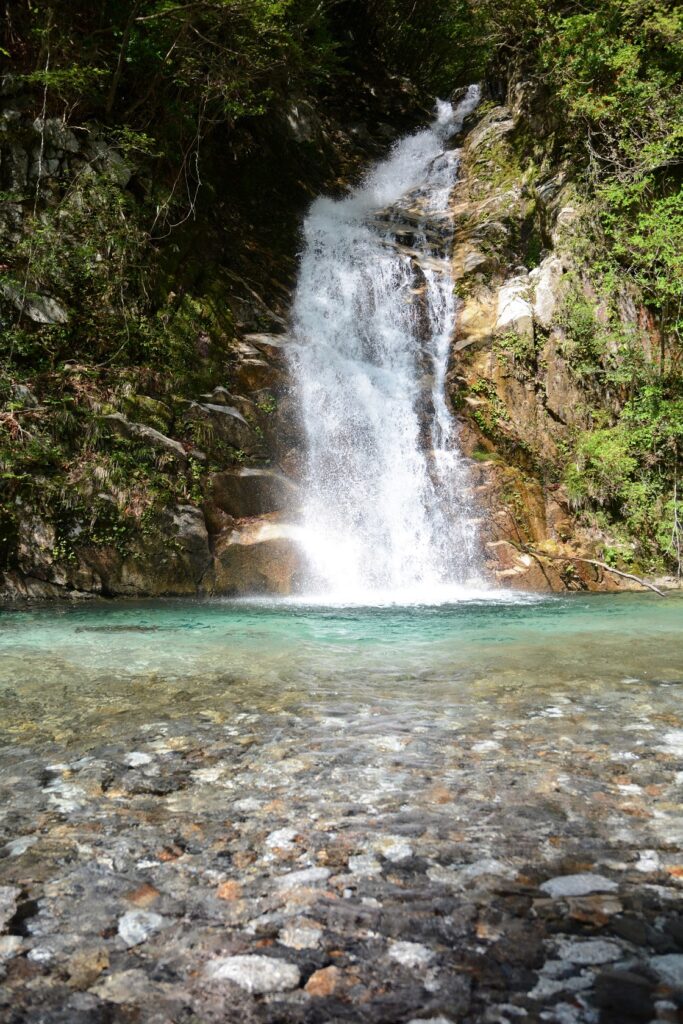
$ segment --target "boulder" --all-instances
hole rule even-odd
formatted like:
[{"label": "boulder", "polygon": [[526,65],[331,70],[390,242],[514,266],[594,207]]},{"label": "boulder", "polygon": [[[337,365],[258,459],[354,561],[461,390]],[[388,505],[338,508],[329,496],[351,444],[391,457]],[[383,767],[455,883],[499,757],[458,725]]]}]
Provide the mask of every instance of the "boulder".
[{"label": "boulder", "polygon": [[244,595],[268,593],[286,595],[294,590],[297,576],[301,570],[302,558],[297,542],[297,532],[295,528],[267,520],[260,520],[236,529],[228,530],[216,540],[214,552],[214,570],[211,591],[217,594]]},{"label": "boulder", "polygon": [[279,511],[296,500],[297,486],[284,475],[274,470],[265,468],[240,467],[215,474],[210,479],[210,499],[222,511],[237,518],[264,515],[262,514]]}]

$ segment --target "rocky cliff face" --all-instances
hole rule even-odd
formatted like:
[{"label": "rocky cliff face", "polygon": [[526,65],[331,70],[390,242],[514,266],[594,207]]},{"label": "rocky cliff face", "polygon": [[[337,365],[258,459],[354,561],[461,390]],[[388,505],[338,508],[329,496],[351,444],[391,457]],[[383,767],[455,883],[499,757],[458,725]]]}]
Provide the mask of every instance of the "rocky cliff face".
[{"label": "rocky cliff face", "polygon": [[[570,448],[579,431],[590,429],[596,405],[606,411],[619,405],[617,390],[597,388],[592,375],[583,373],[571,332],[570,314],[579,305],[598,321],[605,318],[605,303],[578,258],[583,230],[580,207],[567,167],[554,165],[550,151],[551,129],[533,110],[533,98],[523,84],[514,88],[508,105],[485,104],[463,143],[461,179],[452,198],[457,225],[453,264],[461,304],[454,342],[450,383],[452,399],[460,414],[462,446],[470,457],[473,484],[481,514],[480,533],[487,572],[502,585],[535,590],[618,589],[638,584],[597,564],[614,541],[607,530],[587,525],[572,505],[563,479]],[[647,324],[647,316],[634,291],[623,285],[616,303],[625,327]],[[655,339],[643,333],[646,347]]]},{"label": "rocky cliff face", "polygon": [[[344,110],[316,108],[307,97],[283,105],[270,119],[245,123],[240,133],[213,138],[204,155],[204,188],[191,218],[147,256],[159,262],[148,342],[169,354],[167,363],[147,353],[140,364],[119,366],[87,350],[58,366],[46,359],[38,372],[32,350],[58,345],[79,319],[78,297],[41,285],[30,261],[0,268],[0,320],[10,328],[33,355],[15,382],[0,381],[0,469],[0,592],[6,599],[45,598],[93,594],[130,596],[290,592],[298,567],[290,529],[283,520],[283,509],[296,507],[297,430],[288,391],[283,332],[294,277],[300,220],[309,202],[321,190],[340,190],[372,159],[384,153],[394,138],[424,115],[416,95],[405,82],[385,81],[396,117],[388,124],[372,84],[353,82]],[[93,191],[121,223],[123,235],[136,230],[152,190],[146,165],[130,153],[128,161],[91,126],[77,133],[59,118],[35,119],[22,92],[5,83],[0,120],[0,184],[9,198],[0,225],[0,237],[10,252],[24,253],[33,230],[57,231],[66,251],[84,245],[95,272],[108,261],[105,230],[89,233],[72,211],[87,211]],[[56,269],[51,280],[63,283]]]},{"label": "rocky cliff face", "polygon": [[[57,384],[84,402],[97,439],[63,473],[57,511],[51,481],[38,475],[28,500],[19,489],[4,527],[1,591],[6,598],[47,598],[78,594],[127,595],[289,593],[300,570],[290,522],[297,502],[298,428],[288,389],[283,328],[294,264],[296,202],[269,261],[264,254],[273,231],[251,226],[236,262],[219,255],[222,220],[211,210],[205,243],[212,271],[177,271],[184,286],[166,297],[167,329],[189,339],[194,366],[184,387],[161,385],[162,374],[114,379],[76,363],[68,367]],[[481,516],[480,533],[487,572],[498,584],[533,589],[613,589],[629,583],[585,559],[601,561],[609,535],[579,523],[562,480],[571,437],[588,423],[588,410],[597,401],[592,382],[576,372],[566,328],[568,297],[579,295],[600,314],[601,298],[580,270],[574,253],[580,216],[566,168],[553,165],[523,86],[506,106],[486,103],[469,128],[462,150],[462,178],[452,197],[457,229],[452,265],[461,302],[449,384]],[[80,139],[58,120],[39,125],[6,108],[2,161],[3,185],[16,193],[34,188],[39,163],[56,200],[80,176],[93,174],[124,194],[134,181],[134,169],[95,135]],[[319,166],[316,174],[295,189],[299,212],[311,192],[353,173],[353,168],[386,146],[394,129],[373,121],[341,137],[339,127],[302,105],[286,119],[289,155],[302,146],[303,166]],[[54,373],[12,391],[5,421],[22,440],[49,399]],[[64,324],[70,315],[58,296],[31,294],[23,313],[33,324]],[[1,229],[6,240],[21,239],[23,206],[9,203]],[[620,303],[625,321],[638,319],[637,297],[624,290]],[[22,296],[6,284],[4,305],[15,308]],[[597,400],[608,405],[619,396],[601,393]],[[295,158],[284,174],[292,180],[298,164]],[[233,241],[246,222],[228,232]],[[195,225],[189,243],[199,244]]]}]

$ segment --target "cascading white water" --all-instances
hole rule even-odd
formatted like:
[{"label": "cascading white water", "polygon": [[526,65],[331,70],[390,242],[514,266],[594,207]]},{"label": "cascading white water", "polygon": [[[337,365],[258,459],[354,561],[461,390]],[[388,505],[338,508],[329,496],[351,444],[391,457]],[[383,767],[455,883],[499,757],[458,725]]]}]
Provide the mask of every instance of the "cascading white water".
[{"label": "cascading white water", "polygon": [[333,600],[373,600],[384,597],[436,600],[476,576],[475,531],[467,497],[467,474],[459,453],[444,383],[457,305],[448,256],[453,228],[448,210],[450,193],[457,176],[458,152],[447,145],[479,100],[479,89],[473,85],[457,108],[440,101],[433,125],[398,142],[388,158],[369,172],[361,186],[340,202],[325,197],[314,202],[304,225],[305,241],[294,305],[291,368],[306,440],[301,539],[310,569],[310,587]]}]

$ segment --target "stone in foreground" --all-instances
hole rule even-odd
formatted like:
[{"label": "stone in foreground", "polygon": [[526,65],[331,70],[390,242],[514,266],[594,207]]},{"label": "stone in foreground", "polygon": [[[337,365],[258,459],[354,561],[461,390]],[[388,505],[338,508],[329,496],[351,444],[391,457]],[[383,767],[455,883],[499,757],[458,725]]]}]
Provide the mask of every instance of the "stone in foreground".
[{"label": "stone in foreground", "polygon": [[618,883],[600,875],[589,873],[579,873],[570,875],[556,877],[547,881],[540,886],[541,891],[553,898],[578,897],[595,893],[612,892],[618,890]]},{"label": "stone in foreground", "polygon": [[227,981],[232,982],[251,994],[259,995],[289,990],[297,987],[300,982],[300,973],[298,967],[290,963],[259,955],[240,955],[214,960],[207,965],[204,972],[205,979],[209,981]]}]

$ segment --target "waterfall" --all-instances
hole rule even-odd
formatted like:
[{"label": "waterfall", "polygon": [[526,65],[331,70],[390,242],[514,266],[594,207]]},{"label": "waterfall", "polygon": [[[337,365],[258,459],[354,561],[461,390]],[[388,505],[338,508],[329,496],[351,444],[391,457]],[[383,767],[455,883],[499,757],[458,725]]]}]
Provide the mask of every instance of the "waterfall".
[{"label": "waterfall", "polygon": [[440,100],[432,126],[397,142],[388,158],[371,169],[359,187],[342,200],[319,198],[313,205],[304,223],[304,246],[294,304],[290,366],[305,439],[304,497],[300,535],[309,568],[311,589],[335,600],[373,601],[386,595],[399,600],[437,600],[476,577],[476,531],[468,497],[467,471],[459,452],[455,427],[445,388],[449,354],[457,307],[449,257],[453,232],[448,200],[458,172],[458,151],[448,144],[479,100],[479,89],[473,85],[457,108]]}]

